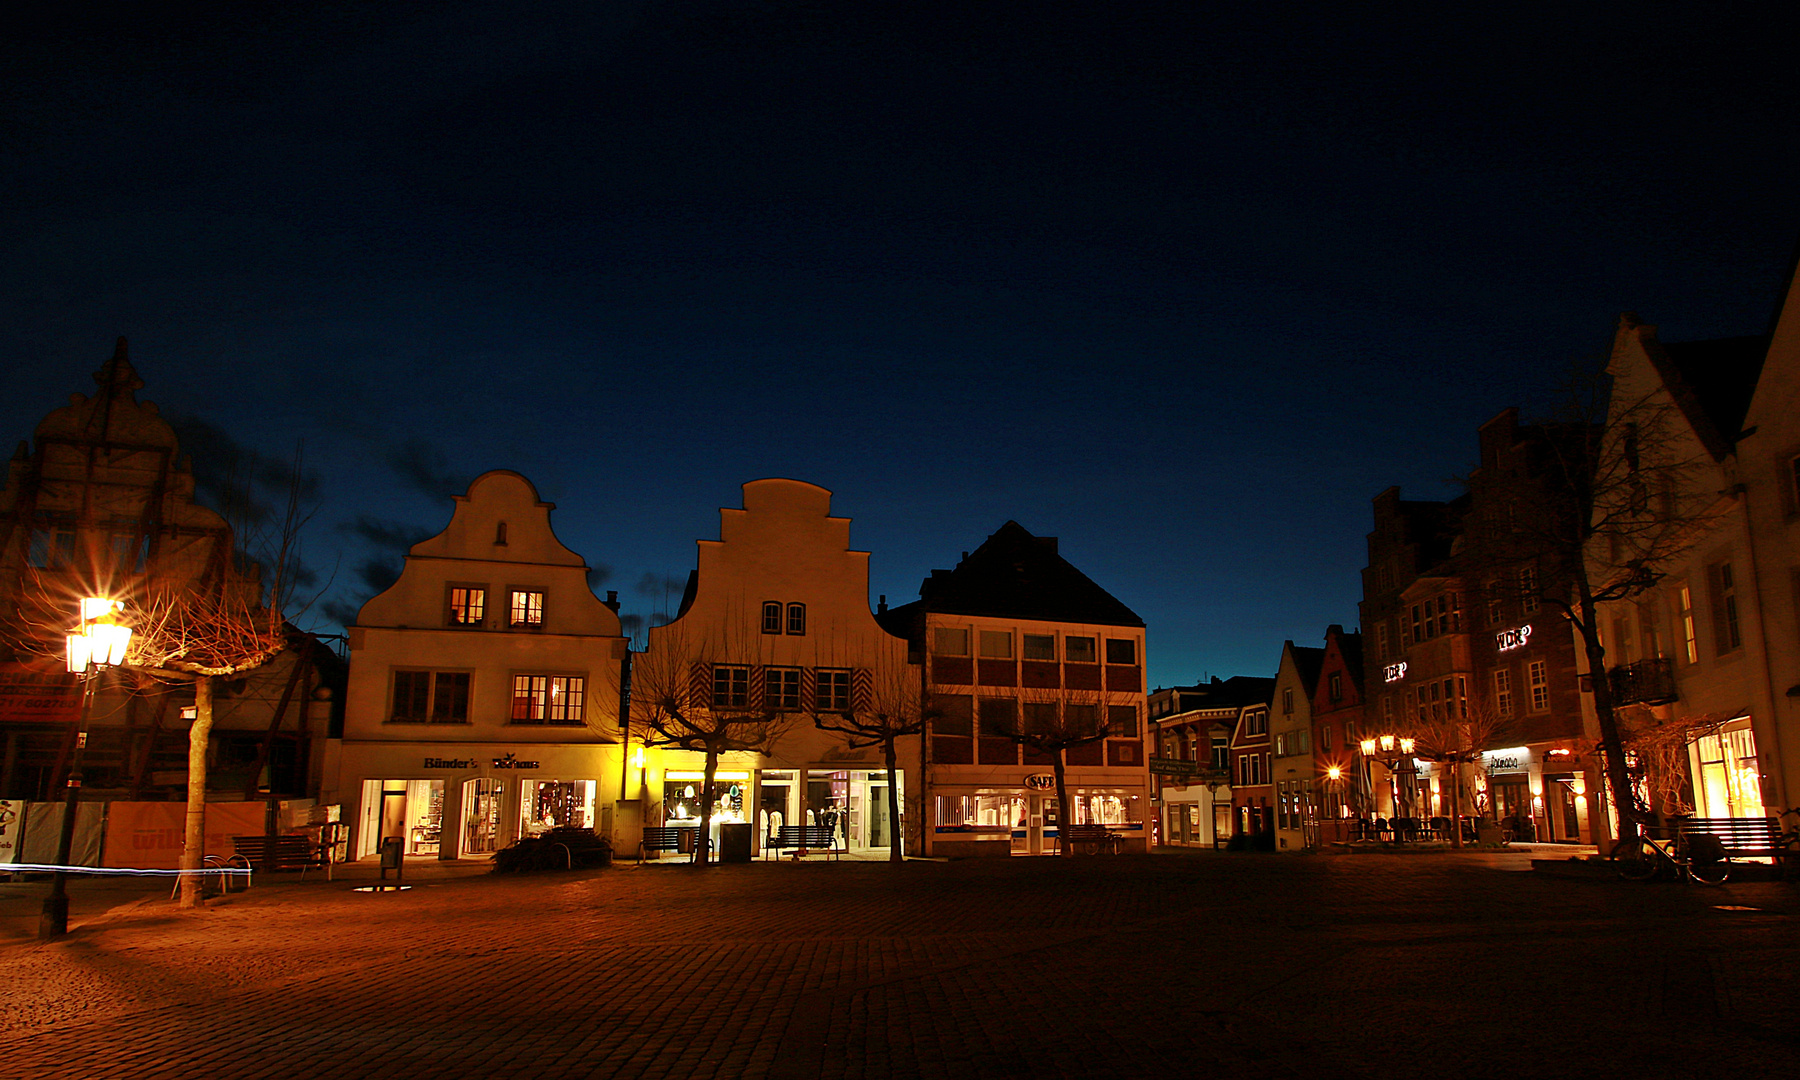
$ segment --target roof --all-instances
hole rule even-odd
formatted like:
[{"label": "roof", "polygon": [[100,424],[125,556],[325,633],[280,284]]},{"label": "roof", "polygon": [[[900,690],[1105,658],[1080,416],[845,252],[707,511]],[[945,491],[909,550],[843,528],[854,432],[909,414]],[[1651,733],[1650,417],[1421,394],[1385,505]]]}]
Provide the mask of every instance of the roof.
[{"label": "roof", "polygon": [[1767,353],[1768,339],[1762,335],[1683,343],[1659,343],[1667,364],[1654,348],[1647,350],[1675,401],[1715,459],[1720,459],[1736,445]]},{"label": "roof", "polygon": [[1306,647],[1296,646],[1290,641],[1285,643],[1294,658],[1295,667],[1301,681],[1304,692],[1309,698],[1316,690],[1322,667],[1325,649],[1321,647]]},{"label": "roof", "polygon": [[[1183,712],[1199,710],[1238,709],[1252,705],[1267,704],[1271,701],[1275,681],[1273,677],[1236,676],[1222,680],[1215,677],[1210,683],[1170,688],[1159,688],[1157,693],[1172,691],[1179,695]],[[1200,699],[1196,704],[1192,700],[1195,696]],[[1313,674],[1316,681],[1317,673],[1316,666]]]},{"label": "roof", "polygon": [[[921,584],[920,603],[925,611],[933,613],[1144,628],[1144,620],[1059,555],[1054,537],[1037,537],[1010,519],[952,570],[936,570]],[[892,622],[904,621],[909,604],[888,614]]]}]

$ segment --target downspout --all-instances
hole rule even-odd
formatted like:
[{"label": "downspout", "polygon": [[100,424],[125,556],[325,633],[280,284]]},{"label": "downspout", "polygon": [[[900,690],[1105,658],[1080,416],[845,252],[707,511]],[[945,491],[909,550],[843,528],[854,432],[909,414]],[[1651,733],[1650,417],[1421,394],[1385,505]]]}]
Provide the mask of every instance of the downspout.
[{"label": "downspout", "polygon": [[[1760,585],[1760,567],[1755,548],[1754,530],[1746,487],[1741,482],[1732,489],[1742,508],[1744,520],[1746,544],[1751,574],[1751,586],[1756,598],[1757,630],[1762,652],[1761,671],[1766,696],[1770,710],[1768,728],[1771,745],[1769,751],[1775,761],[1783,764],[1783,768],[1776,773],[1777,788],[1775,806],[1783,810],[1789,805],[1785,789],[1785,760],[1781,753],[1779,732],[1780,728],[1779,701],[1775,693],[1773,674],[1771,670],[1769,641],[1766,629],[1765,597]],[[1757,756],[1762,757],[1762,750],[1759,744]]]}]

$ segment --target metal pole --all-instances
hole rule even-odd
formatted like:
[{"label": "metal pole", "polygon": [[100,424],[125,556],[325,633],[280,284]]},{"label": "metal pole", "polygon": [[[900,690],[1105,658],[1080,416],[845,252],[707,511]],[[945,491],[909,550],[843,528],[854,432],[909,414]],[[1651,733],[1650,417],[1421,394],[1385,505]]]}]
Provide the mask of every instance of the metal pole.
[{"label": "metal pole", "polygon": [[65,790],[64,808],[55,860],[58,869],[53,872],[51,889],[43,904],[38,935],[39,941],[49,941],[67,933],[69,901],[66,892],[66,872],[61,868],[69,864],[82,783],[82,761],[87,739],[89,719],[98,670],[91,670],[81,676],[83,691],[75,742]]}]

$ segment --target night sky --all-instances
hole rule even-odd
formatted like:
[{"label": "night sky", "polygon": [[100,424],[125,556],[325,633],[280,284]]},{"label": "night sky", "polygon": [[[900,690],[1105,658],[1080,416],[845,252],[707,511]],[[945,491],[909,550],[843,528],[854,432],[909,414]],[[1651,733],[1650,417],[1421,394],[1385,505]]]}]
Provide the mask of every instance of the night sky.
[{"label": "night sky", "polygon": [[300,622],[331,631],[398,562],[398,544],[439,530],[470,477],[494,467],[520,470],[554,503],[557,532],[640,617],[666,607],[744,480],[787,475],[826,486],[872,561],[872,591],[898,604],[1009,518],[1062,542],[1062,554],[1146,618],[1151,685],[1274,671],[1283,638],[1317,645],[1328,622],[1354,626],[1371,496],[1395,483],[1410,497],[1448,497],[1475,454],[1475,427],[1509,404],[1542,412],[1573,364],[1604,354],[1619,312],[1636,310],[1670,341],[1764,332],[1800,237],[1797,9],[1793,4],[1382,5],[638,3],[151,5],[29,16],[0,40],[0,434],[22,440],[128,337],[148,398],[180,423],[203,471],[303,458],[319,506],[303,537],[318,596]]}]

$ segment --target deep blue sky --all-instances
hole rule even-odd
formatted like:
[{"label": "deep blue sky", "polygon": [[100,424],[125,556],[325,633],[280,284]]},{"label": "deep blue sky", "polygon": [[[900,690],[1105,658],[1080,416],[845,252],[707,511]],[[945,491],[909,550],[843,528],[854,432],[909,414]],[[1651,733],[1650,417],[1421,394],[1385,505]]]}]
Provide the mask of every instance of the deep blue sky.
[{"label": "deep blue sky", "polygon": [[1414,497],[1446,497],[1474,454],[1474,428],[1506,405],[1543,409],[1570,365],[1604,351],[1619,311],[1636,310],[1672,341],[1764,331],[1800,233],[1796,8],[1781,4],[1383,5],[588,3],[156,5],[38,16],[0,41],[0,433],[22,439],[128,336],[150,399],[255,454],[286,459],[300,440],[320,488],[306,555],[331,581],[311,618],[366,597],[362,569],[394,560],[380,537],[442,527],[448,489],[489,468],[516,468],[540,485],[564,542],[607,571],[630,612],[652,613],[746,479],[785,474],[827,486],[872,560],[872,589],[898,604],[1009,518],[1061,540],[1065,555],[1147,619],[1152,685],[1274,671],[1284,637],[1316,644],[1330,621],[1354,626],[1371,496],[1393,483]]}]

